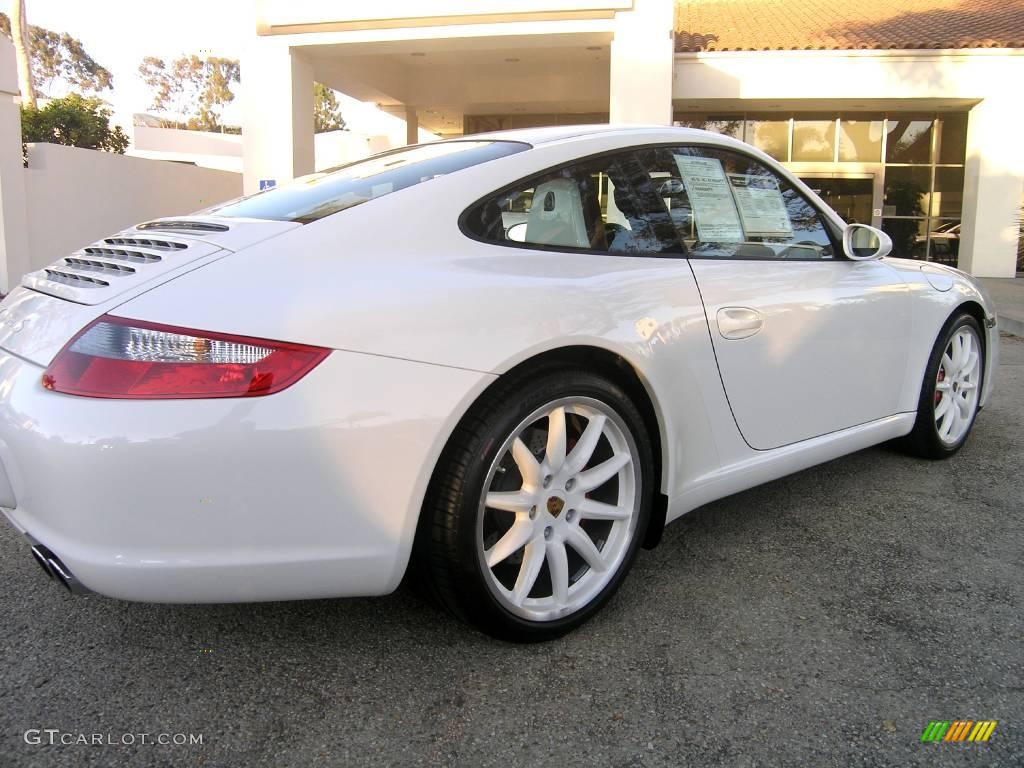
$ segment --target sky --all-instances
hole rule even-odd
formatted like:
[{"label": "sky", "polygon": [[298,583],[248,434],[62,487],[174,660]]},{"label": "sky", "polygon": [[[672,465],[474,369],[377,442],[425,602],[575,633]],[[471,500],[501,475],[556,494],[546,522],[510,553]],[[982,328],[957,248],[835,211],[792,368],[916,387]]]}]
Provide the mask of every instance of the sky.
[{"label": "sky", "polygon": [[[122,0],[26,0],[26,13],[29,23],[59,32],[66,32],[81,40],[89,55],[113,73],[114,91],[100,94],[114,106],[115,122],[129,128],[132,112],[146,112],[150,106],[149,91],[136,72],[140,63],[147,54],[167,59],[193,53],[239,58],[248,39],[255,35],[253,1],[249,0]],[[226,122],[238,123],[237,98],[232,110],[236,115],[226,114]]]},{"label": "sky", "polygon": [[[26,14],[29,23],[59,32],[66,32],[80,40],[89,54],[113,74],[114,90],[100,95],[114,106],[114,123],[123,126],[131,136],[132,113],[150,111],[150,91],[138,75],[138,67],[144,57],[151,55],[170,60],[184,54],[211,55],[239,59],[247,43],[255,34],[255,0],[26,0]],[[393,130],[396,119],[359,102],[341,96],[342,114],[350,129],[372,133]],[[224,123],[238,125],[242,121],[238,98],[224,111]],[[9,2],[0,1],[0,8],[9,13]]]}]

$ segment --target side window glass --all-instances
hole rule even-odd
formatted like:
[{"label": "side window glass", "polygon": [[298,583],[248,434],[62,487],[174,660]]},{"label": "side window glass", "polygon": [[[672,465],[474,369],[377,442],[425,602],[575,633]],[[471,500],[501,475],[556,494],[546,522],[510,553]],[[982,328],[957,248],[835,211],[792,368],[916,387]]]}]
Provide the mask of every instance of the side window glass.
[{"label": "side window glass", "polygon": [[650,167],[657,168],[669,178],[667,205],[689,255],[698,258],[778,259],[816,260],[834,258],[834,246],[818,211],[786,180],[758,161],[736,152],[703,147],[648,150],[654,157],[647,161]]},{"label": "side window glass", "polygon": [[588,160],[548,173],[487,199],[467,212],[464,223],[473,235],[495,243],[531,245],[559,250],[580,250],[627,255],[682,254],[682,246],[655,181],[634,153],[621,153]]}]

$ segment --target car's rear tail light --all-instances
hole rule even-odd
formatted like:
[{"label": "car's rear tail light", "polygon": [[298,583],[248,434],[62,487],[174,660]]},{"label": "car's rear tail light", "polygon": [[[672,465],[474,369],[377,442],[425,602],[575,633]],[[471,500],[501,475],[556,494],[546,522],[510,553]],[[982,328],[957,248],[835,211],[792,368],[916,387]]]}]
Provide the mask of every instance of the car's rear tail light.
[{"label": "car's rear tail light", "polygon": [[100,398],[158,399],[242,397],[267,395],[283,390],[303,377],[331,352],[323,348],[163,325],[105,315],[86,327],[61,350],[44,373],[42,381],[45,388],[61,393]]}]

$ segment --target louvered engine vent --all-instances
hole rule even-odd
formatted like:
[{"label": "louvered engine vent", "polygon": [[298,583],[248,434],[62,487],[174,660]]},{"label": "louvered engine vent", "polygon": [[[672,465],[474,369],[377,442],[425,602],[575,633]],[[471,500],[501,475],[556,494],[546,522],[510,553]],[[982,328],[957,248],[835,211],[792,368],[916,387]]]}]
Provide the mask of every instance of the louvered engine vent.
[{"label": "louvered engine vent", "polygon": [[83,288],[107,288],[120,278],[136,275],[138,271],[188,249],[188,243],[174,240],[133,237],[109,237],[60,260],[44,270],[47,279],[55,283]]},{"label": "louvered engine vent", "polygon": [[95,242],[68,255],[43,268],[25,275],[22,279],[22,285],[32,290],[82,304],[99,304],[188,264],[193,263],[220,250],[217,244],[194,239],[184,234],[156,233],[152,234],[132,228]]}]

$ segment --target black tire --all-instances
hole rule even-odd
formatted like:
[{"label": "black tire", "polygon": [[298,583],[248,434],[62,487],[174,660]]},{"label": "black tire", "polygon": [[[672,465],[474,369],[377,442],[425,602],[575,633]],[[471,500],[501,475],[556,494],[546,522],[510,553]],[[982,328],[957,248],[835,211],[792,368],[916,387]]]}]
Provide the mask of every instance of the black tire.
[{"label": "black tire", "polygon": [[[458,425],[440,459],[429,486],[416,535],[411,572],[421,588],[455,616],[496,638],[517,642],[535,642],[557,638],[586,622],[612,597],[628,571],[645,536],[653,500],[654,480],[654,458],[642,416],[622,388],[608,378],[583,370],[561,369],[540,370],[497,384],[487,391]],[[482,539],[480,507],[485,484],[499,452],[522,421],[546,405],[562,399],[578,397],[596,401],[615,412],[634,442],[641,481],[634,528],[623,559],[607,584],[588,604],[565,616],[547,621],[531,621],[510,612],[497,598],[487,580],[491,577],[479,549]]]},{"label": "black tire", "polygon": [[916,420],[912,432],[902,440],[901,447],[907,452],[918,457],[936,460],[945,459],[957,453],[966,441],[973,427],[979,408],[976,403],[967,428],[955,442],[944,441],[940,436],[935,415],[935,404],[937,380],[942,358],[955,334],[965,326],[971,328],[977,336],[980,356],[979,379],[976,383],[979,395],[984,384],[985,354],[985,337],[977,320],[968,313],[959,313],[952,316],[940,333],[928,361],[920,393]]}]

